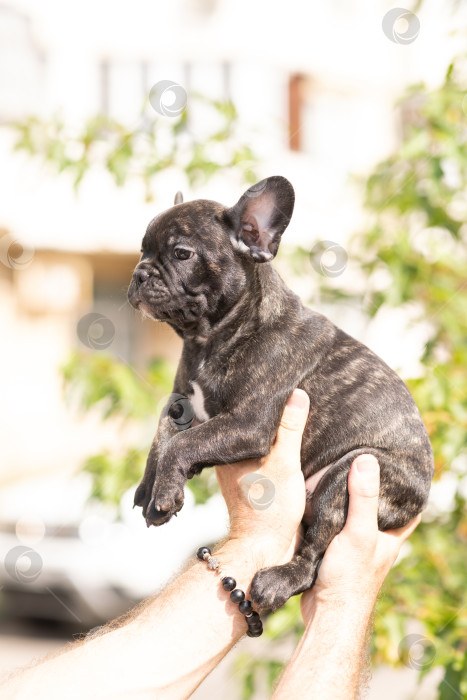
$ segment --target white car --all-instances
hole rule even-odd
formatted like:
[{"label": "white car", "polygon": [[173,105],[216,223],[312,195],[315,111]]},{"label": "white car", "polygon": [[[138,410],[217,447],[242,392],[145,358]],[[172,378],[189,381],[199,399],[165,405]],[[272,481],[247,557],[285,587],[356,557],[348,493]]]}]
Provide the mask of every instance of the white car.
[{"label": "white car", "polygon": [[20,483],[2,490],[0,497],[0,611],[9,617],[35,618],[73,623],[86,629],[101,624],[125,611],[144,597],[158,591],[200,546],[212,544],[226,535],[228,527],[227,509],[220,494],[213,495],[205,505],[195,505],[191,491],[187,487],[185,504],[178,516],[159,528],[147,528],[139,508],[132,510],[133,489],[122,498],[120,520],[116,516],[116,509],[89,500],[90,478],[83,473],[70,478],[56,477]]}]

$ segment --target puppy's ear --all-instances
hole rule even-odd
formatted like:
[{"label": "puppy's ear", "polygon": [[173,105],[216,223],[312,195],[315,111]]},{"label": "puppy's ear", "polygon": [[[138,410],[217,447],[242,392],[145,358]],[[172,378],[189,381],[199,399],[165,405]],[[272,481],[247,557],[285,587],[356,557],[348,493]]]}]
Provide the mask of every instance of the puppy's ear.
[{"label": "puppy's ear", "polygon": [[180,204],[183,203],[183,196],[181,191],[178,191],[175,196],[174,201],[174,205]]},{"label": "puppy's ear", "polygon": [[268,262],[276,255],[282,235],[289,223],[293,212],[295,195],[293,188],[289,181],[280,176],[273,176],[259,182],[248,189],[242,196],[235,206],[227,210],[224,215],[226,222],[232,230],[231,237],[234,244],[238,249],[249,253],[256,262]]}]

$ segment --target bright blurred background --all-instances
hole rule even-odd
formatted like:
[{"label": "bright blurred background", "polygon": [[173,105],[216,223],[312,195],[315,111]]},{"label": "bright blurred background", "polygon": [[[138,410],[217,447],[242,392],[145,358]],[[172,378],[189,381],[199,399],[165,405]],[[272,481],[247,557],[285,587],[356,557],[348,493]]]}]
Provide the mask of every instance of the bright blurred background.
[{"label": "bright blurred background", "polygon": [[[191,481],[183,511],[165,527],[147,529],[139,511],[130,507],[163,402],[168,397],[182,344],[169,327],[138,318],[125,299],[146,224],[159,211],[170,206],[179,188],[187,199],[206,197],[232,205],[251,182],[274,173],[288,177],[296,189],[296,209],[275,265],[289,284],[305,301],[376,351],[406,380],[421,410],[435,450],[436,476],[425,518],[392,569],[375,613],[370,699],[467,698],[467,519],[464,511],[467,494],[467,251],[467,63],[464,57],[467,17],[464,3],[428,0],[400,9],[388,3],[352,0],[270,2],[237,0],[105,1],[12,0],[0,3],[0,388],[0,677],[122,612],[163,585],[200,545],[217,541],[227,530],[227,515],[210,470]],[[296,598],[268,619],[262,644],[245,638],[194,695],[265,698],[302,631]]]}]

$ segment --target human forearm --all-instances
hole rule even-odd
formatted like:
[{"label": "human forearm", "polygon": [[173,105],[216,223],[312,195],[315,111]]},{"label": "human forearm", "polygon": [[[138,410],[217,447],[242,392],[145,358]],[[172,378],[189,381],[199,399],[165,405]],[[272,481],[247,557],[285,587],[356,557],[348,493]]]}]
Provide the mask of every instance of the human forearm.
[{"label": "human forearm", "polygon": [[367,646],[374,599],[361,594],[341,600],[315,598],[310,608],[310,617],[304,633],[288,665],[281,678],[273,696],[273,700],[283,700],[293,697],[298,699],[317,697],[323,700],[350,700],[356,697],[367,661]]},{"label": "human forearm", "polygon": [[[22,672],[1,688],[1,697],[12,699],[35,697],[39,699],[126,697],[175,699],[188,697],[247,630],[246,622],[237,605],[231,602],[228,593],[223,590],[218,575],[207,568],[205,563],[195,559],[160,595],[147,601],[120,624],[118,620],[105,633],[72,646],[55,657],[45,659],[36,666]],[[299,409],[295,401],[286,407],[271,454],[259,463],[250,461],[216,468],[220,485],[228,507],[231,527],[228,540],[213,551],[220,561],[225,575],[233,576],[247,597],[251,580],[258,569],[287,562],[292,556],[305,504],[305,487],[300,462],[300,442],[308,411],[308,397],[298,389],[293,395],[306,400]],[[273,486],[274,497],[267,508],[255,508],[254,484],[245,491],[245,476],[261,477]]]},{"label": "human forearm", "polygon": [[[154,673],[150,681],[150,687],[158,690],[158,698],[187,698],[247,631],[245,619],[238,609],[238,605],[231,602],[229,592],[223,590],[221,583],[222,576],[229,575],[234,577],[238,587],[248,594],[251,580],[260,564],[254,553],[254,548],[246,541],[229,540],[213,551],[214,556],[220,560],[223,572],[220,576],[208,569],[205,563],[197,560],[162,593],[152,606],[148,606],[140,623],[148,636],[157,636],[155,651],[161,661],[152,664]],[[153,627],[157,619],[157,629]],[[135,664],[137,654],[135,649]]]},{"label": "human forearm", "polygon": [[[158,698],[184,698],[189,696],[247,630],[245,620],[220,583],[220,577],[199,560],[195,560],[158,596],[149,600],[126,624],[90,640],[23,672],[2,689],[5,698],[68,698],[120,696],[125,697],[153,697],[156,690]],[[227,540],[216,552],[226,574],[235,576],[238,587],[247,592],[250,581],[261,562],[255,558],[252,547],[245,541]]]}]

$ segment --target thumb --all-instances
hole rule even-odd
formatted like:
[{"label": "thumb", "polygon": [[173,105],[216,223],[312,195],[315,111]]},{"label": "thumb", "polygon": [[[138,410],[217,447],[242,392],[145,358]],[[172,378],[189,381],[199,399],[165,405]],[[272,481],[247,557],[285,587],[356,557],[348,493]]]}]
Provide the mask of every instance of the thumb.
[{"label": "thumb", "polygon": [[278,451],[290,456],[290,451],[296,449],[300,450],[302,436],[308,415],[309,409],[309,398],[307,393],[301,389],[295,389],[292,393],[285,407],[278,430],[275,445]]},{"label": "thumb", "polygon": [[348,478],[349,500],[348,514],[346,524],[347,531],[357,534],[365,534],[370,537],[372,533],[376,534],[378,530],[378,502],[380,475],[379,465],[375,457],[369,454],[357,456],[351,467]]}]

